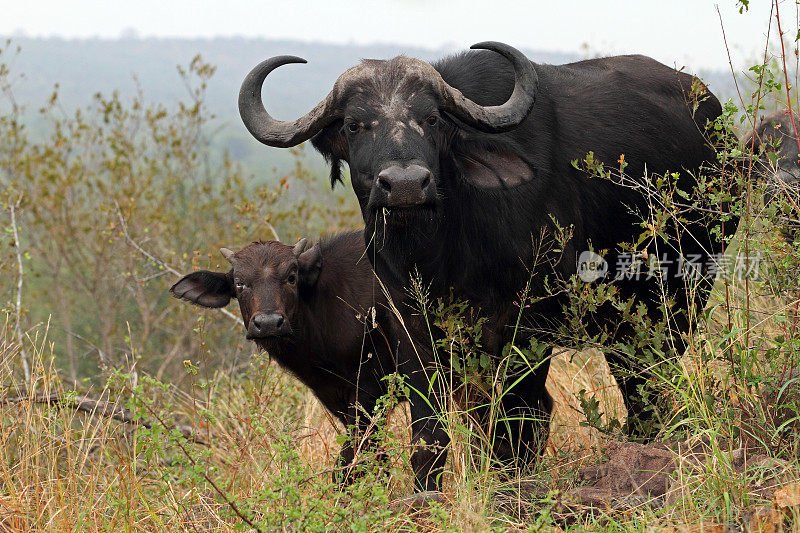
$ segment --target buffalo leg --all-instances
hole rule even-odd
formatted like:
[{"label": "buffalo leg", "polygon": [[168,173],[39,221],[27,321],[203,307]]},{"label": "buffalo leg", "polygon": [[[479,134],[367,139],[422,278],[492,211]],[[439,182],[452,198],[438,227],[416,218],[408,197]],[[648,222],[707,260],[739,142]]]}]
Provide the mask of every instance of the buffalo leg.
[{"label": "buffalo leg", "polygon": [[[629,436],[641,442],[648,442],[654,439],[661,428],[664,418],[671,410],[657,384],[658,380],[647,368],[654,362],[632,361],[627,355],[611,350],[606,355],[610,370],[618,385],[627,411],[626,429]],[[669,334],[657,351],[662,357],[658,364],[665,364],[680,357],[687,348],[681,334],[690,331],[690,325],[683,314],[671,317]],[[650,351],[656,354],[656,349]]]},{"label": "buffalo leg", "polygon": [[447,447],[450,441],[441,419],[443,412],[441,405],[439,393],[425,390],[430,388],[430,381],[408,373],[408,379],[407,383],[412,389],[410,396],[412,427],[412,445],[414,449],[411,459],[411,463],[415,478],[415,484],[417,489],[426,491],[441,490],[441,477],[447,457]]},{"label": "buffalo leg", "polygon": [[[352,483],[359,475],[355,459],[357,449],[360,453],[373,451],[379,444],[375,434],[377,429],[371,418],[365,413],[371,413],[374,407],[374,401],[369,405],[361,405],[361,413],[357,412],[358,407],[354,405],[349,408],[347,415],[339,417],[347,429],[347,440],[341,448],[333,476],[335,481],[345,484]],[[385,458],[379,454],[377,463],[382,463]]]},{"label": "buffalo leg", "polygon": [[605,356],[610,370],[620,390],[627,413],[626,429],[629,436],[637,440],[647,442],[652,439],[657,431],[657,423],[654,410],[643,394],[648,381],[648,374],[644,371],[636,371],[631,368],[632,364],[628,357],[612,351]]},{"label": "buffalo leg", "polygon": [[422,343],[418,344],[416,350],[407,341],[401,348],[397,366],[399,374],[404,377],[410,403],[411,419],[411,442],[413,449],[411,460],[417,490],[430,491],[441,491],[441,477],[447,457],[447,450],[450,440],[442,421],[444,391],[437,390],[442,387],[441,371],[437,374],[440,378],[432,381],[437,365],[423,363],[435,361],[432,352]]},{"label": "buffalo leg", "polygon": [[507,375],[505,381],[511,388],[504,391],[501,399],[499,419],[495,424],[493,451],[497,459],[505,465],[514,466],[518,469],[523,469],[544,452],[549,433],[549,426],[553,405],[552,399],[545,387],[550,364],[550,348],[542,361],[534,369],[524,369],[525,375]]}]

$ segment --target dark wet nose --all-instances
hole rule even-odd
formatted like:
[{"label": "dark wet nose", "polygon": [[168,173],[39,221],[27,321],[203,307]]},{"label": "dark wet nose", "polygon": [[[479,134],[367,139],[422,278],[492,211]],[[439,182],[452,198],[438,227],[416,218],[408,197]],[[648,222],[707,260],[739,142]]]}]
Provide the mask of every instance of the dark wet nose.
[{"label": "dark wet nose", "polygon": [[433,190],[430,170],[420,165],[413,164],[404,168],[398,165],[393,165],[381,171],[377,178],[377,185],[385,198],[385,206],[390,207],[406,207],[424,204],[430,200]]},{"label": "dark wet nose", "polygon": [[248,338],[260,338],[272,336],[284,335],[288,333],[287,325],[284,315],[277,313],[259,313],[252,317],[249,324],[247,333]]}]

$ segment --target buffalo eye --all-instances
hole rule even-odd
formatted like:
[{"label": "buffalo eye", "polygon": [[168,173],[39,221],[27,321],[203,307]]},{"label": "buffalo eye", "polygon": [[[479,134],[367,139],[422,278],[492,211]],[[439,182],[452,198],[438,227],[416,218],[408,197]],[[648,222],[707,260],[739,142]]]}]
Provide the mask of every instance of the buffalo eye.
[{"label": "buffalo eye", "polygon": [[345,127],[349,133],[354,134],[358,132],[361,128],[360,124],[356,122],[348,122]]},{"label": "buffalo eye", "polygon": [[247,288],[247,286],[245,283],[238,279],[236,279],[235,282],[235,286],[237,291],[241,291]]},{"label": "buffalo eye", "polygon": [[435,127],[438,126],[440,120],[438,116],[436,115],[430,115],[426,120],[426,124],[431,127]]},{"label": "buffalo eye", "polygon": [[291,273],[287,278],[287,283],[291,284],[289,285],[293,285],[295,284],[297,280],[297,276],[295,273]]}]

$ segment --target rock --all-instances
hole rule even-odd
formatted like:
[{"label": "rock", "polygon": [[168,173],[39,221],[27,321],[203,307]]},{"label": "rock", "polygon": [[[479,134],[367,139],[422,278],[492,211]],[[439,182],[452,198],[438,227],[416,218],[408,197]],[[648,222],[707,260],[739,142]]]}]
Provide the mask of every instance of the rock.
[{"label": "rock", "polygon": [[[647,504],[653,506],[671,506],[679,503],[680,499],[687,496],[675,474],[680,466],[682,478],[702,477],[706,475],[708,461],[717,461],[720,457],[711,457],[710,443],[653,443],[646,445],[628,442],[611,442],[607,448],[608,460],[604,463],[579,469],[578,480],[583,484],[567,492],[568,499],[575,504],[611,509]],[[745,488],[753,497],[769,501],[776,494],[776,504],[780,509],[795,508],[800,510],[800,485],[786,485],[779,493],[775,492],[776,487],[791,480],[796,473],[787,462],[760,454],[749,454],[743,447],[730,451],[730,467],[735,474],[744,476],[750,484]]]},{"label": "rock", "polygon": [[[582,499],[607,501],[609,499],[602,496],[602,491],[608,491],[612,499],[625,499],[633,496],[640,500],[646,500],[665,495],[669,487],[671,474],[676,470],[675,453],[667,445],[659,444],[644,445],[629,442],[612,442],[607,449],[609,457],[608,462],[598,466],[582,468],[578,473],[579,480],[591,486],[575,489]],[[585,490],[589,488],[599,490]]]},{"label": "rock", "polygon": [[745,514],[742,522],[744,526],[744,530],[749,533],[781,533],[783,529],[784,515],[772,506],[761,506],[750,512]]},{"label": "rock", "polygon": [[565,504],[569,507],[575,507],[576,504],[584,506],[608,510],[627,510],[647,504],[653,507],[659,507],[663,504],[660,499],[656,497],[643,496],[635,494],[622,494],[609,489],[588,486],[584,487],[580,487],[567,491]]},{"label": "rock", "polygon": [[773,507],[777,510],[790,513],[799,509],[800,509],[800,484],[796,483],[790,483],[775,491],[773,497]]},{"label": "rock", "polygon": [[411,512],[423,510],[428,507],[431,503],[444,503],[448,500],[443,493],[436,491],[423,491],[392,502],[391,506],[393,510],[403,512]]}]

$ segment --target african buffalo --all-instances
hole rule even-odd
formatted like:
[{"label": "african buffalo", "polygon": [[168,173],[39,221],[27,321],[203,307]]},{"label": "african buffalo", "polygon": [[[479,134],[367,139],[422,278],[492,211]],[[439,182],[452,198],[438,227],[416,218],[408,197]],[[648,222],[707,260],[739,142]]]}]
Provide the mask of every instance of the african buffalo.
[{"label": "african buffalo", "polygon": [[[792,122],[792,116],[788,110],[781,110],[762,118],[755,130],[747,133],[743,139],[743,144],[757,156],[754,170],[767,179],[767,202],[783,191],[788,192],[800,192],[800,149],[797,132]],[[796,126],[800,129],[800,117],[795,116]],[[770,161],[769,153],[774,153],[775,157]]]},{"label": "african buffalo", "polygon": [[[706,126],[722,113],[718,100],[695,78],[643,56],[608,57],[561,65],[534,64],[516,49],[502,43],[486,42],[471,47],[482,51],[461,53],[432,64],[408,57],[364,61],[341,74],[328,96],[306,115],[293,122],[276,121],[265,109],[260,94],[265,77],[278,66],[306,61],[292,56],[273,57],[256,66],[242,83],[238,103],[243,122],[254,137],[268,146],[291,147],[309,139],[331,164],[332,185],[340,180],[340,164],[346,161],[366,226],[367,255],[400,311],[411,342],[401,342],[396,366],[417,396],[411,397],[412,441],[418,445],[411,460],[418,489],[439,489],[449,439],[437,415],[442,402],[428,382],[436,362],[428,326],[405,289],[416,276],[432,299],[452,294],[489,317],[484,329],[484,347],[497,358],[510,340],[522,345],[528,338],[551,343],[565,322],[570,278],[576,273],[578,256],[586,251],[600,252],[613,271],[626,254],[620,245],[637,242],[653,209],[642,187],[621,185],[614,180],[593,178],[579,162],[588,158],[623,171],[632,180],[652,184],[668,173],[681,173],[676,185],[689,203],[698,199],[693,186],[718,160]],[[708,210],[681,212],[679,224],[667,224],[662,233],[645,238],[645,253],[662,261],[663,276],[615,277],[615,292],[622,300],[635,298],[651,320],[665,322],[662,303],[672,305],[667,338],[651,341],[663,351],[679,355],[714,282],[708,259],[724,250],[724,237],[735,231],[736,216],[724,219]],[[506,430],[498,429],[502,457],[522,466],[543,449],[553,402],[545,389],[550,354],[507,378],[502,406],[507,416]],[[609,350],[606,355],[625,400],[632,429],[649,415],[639,391],[649,375],[624,353]],[[623,322],[612,305],[600,306],[586,325],[629,338],[641,332]],[[683,256],[693,256],[698,267],[690,283],[683,267]],[[556,242],[559,232],[572,235],[566,242]]]},{"label": "african buffalo", "polygon": [[[306,238],[292,247],[277,241],[254,243],[235,253],[223,247],[221,251],[232,266],[228,272],[196,271],[182,278],[169,290],[175,297],[209,308],[225,307],[233,297],[238,300],[248,339],[252,340],[275,360],[311,389],[324,406],[348,428],[357,428],[359,438],[366,438],[374,427],[365,413],[372,413],[376,400],[388,392],[384,377],[396,371],[390,343],[391,327],[384,296],[374,285],[375,278],[371,266],[364,256],[365,251],[363,231],[339,234],[325,239],[306,250]],[[354,461],[353,438],[340,451],[339,464],[344,469]]]}]

